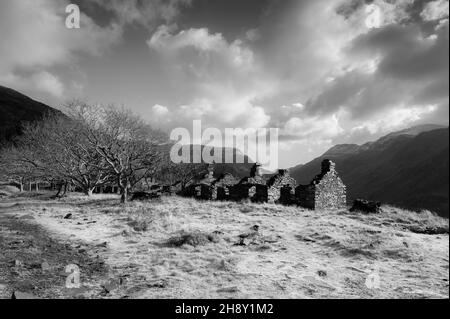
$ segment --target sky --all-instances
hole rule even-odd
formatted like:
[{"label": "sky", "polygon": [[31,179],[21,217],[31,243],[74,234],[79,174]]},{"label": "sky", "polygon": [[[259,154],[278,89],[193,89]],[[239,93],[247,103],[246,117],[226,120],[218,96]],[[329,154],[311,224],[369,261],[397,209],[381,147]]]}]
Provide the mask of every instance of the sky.
[{"label": "sky", "polygon": [[[72,99],[81,99],[94,103],[123,105],[139,115],[153,126],[168,132],[177,127],[192,128],[193,120],[201,120],[203,128],[280,128],[279,167],[286,168],[305,163],[322,154],[335,144],[359,144],[376,139],[391,132],[426,123],[449,125],[449,0],[278,0],[72,0],[1,0],[0,8],[0,84],[17,90],[57,108]],[[78,4],[81,11],[81,25],[79,29],[66,29],[66,6],[71,3]]]}]

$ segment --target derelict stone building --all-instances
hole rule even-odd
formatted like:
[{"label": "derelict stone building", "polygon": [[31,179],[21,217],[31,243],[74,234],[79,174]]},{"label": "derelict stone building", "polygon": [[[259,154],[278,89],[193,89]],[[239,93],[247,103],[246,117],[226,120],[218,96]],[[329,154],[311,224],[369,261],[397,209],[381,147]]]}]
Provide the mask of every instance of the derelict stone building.
[{"label": "derelict stone building", "polygon": [[257,163],[252,168],[249,176],[238,180],[232,174],[226,173],[216,179],[214,177],[214,166],[210,163],[207,174],[195,179],[186,189],[184,193],[185,196],[206,200],[231,200],[235,201],[250,200],[253,202],[261,202],[278,203],[286,205],[295,204],[306,208],[319,210],[324,209],[342,209],[346,208],[346,188],[335,169],[335,163],[329,160],[322,161],[322,169],[320,174],[316,176],[310,184],[297,186],[295,179],[291,177],[287,170],[279,170],[277,174],[267,179],[261,174],[261,165]]},{"label": "derelict stone building", "polygon": [[339,176],[335,169],[335,163],[327,159],[322,162],[322,169],[321,174],[317,175],[309,185],[301,185],[296,188],[295,194],[298,204],[303,207],[307,208],[320,210],[323,209],[346,209],[346,187]]},{"label": "derelict stone building", "polygon": [[267,202],[268,198],[268,189],[266,183],[266,181],[263,177],[261,171],[261,164],[257,163],[252,167],[249,177],[244,178],[238,183],[230,188],[230,199],[238,201],[245,199],[249,199],[254,202]]},{"label": "derelict stone building", "polygon": [[268,203],[275,203],[290,204],[294,202],[295,196],[295,190],[297,183],[295,179],[290,176],[288,170],[279,170],[277,174],[270,178],[267,184],[268,190]]},{"label": "derelict stone building", "polygon": [[199,179],[193,180],[191,184],[187,186],[185,190],[183,195],[187,197],[193,197],[198,199],[211,200],[213,199],[213,188],[212,184],[213,184],[215,180],[213,174],[214,176],[214,167],[210,164],[208,167],[208,172]]},{"label": "derelict stone building", "polygon": [[230,198],[230,189],[239,182],[232,174],[228,173],[224,173],[217,179],[212,183],[212,199],[217,200],[229,200]]}]

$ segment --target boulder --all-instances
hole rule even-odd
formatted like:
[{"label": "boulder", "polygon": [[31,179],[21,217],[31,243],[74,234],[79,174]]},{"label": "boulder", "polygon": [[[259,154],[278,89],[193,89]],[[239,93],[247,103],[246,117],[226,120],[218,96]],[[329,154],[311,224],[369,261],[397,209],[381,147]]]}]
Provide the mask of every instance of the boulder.
[{"label": "boulder", "polygon": [[351,212],[358,211],[366,213],[380,213],[381,206],[380,202],[371,201],[363,199],[356,199],[353,204],[352,208],[350,210]]},{"label": "boulder", "polygon": [[148,200],[157,199],[161,197],[161,194],[158,192],[134,192],[132,196],[131,201],[144,201]]},{"label": "boulder", "polygon": [[40,299],[39,297],[35,296],[32,294],[24,292],[16,291],[14,291],[11,297],[11,299]]}]

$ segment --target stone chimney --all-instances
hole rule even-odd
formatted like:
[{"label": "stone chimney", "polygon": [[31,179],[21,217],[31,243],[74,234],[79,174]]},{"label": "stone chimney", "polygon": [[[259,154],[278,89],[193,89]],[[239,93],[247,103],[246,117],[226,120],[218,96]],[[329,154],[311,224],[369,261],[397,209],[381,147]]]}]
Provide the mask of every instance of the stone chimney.
[{"label": "stone chimney", "polygon": [[259,163],[255,163],[251,170],[250,175],[250,177],[254,178],[255,177],[261,177],[262,175],[261,168],[261,164]]},{"label": "stone chimney", "polygon": [[209,182],[213,182],[214,180],[214,165],[212,164],[208,164],[208,178]]},{"label": "stone chimney", "polygon": [[288,170],[284,169],[280,169],[279,168],[278,173],[280,176],[284,176],[288,175]]},{"label": "stone chimney", "polygon": [[324,159],[322,163],[322,175],[324,175],[331,171],[334,171],[335,169],[335,163],[328,159]]}]

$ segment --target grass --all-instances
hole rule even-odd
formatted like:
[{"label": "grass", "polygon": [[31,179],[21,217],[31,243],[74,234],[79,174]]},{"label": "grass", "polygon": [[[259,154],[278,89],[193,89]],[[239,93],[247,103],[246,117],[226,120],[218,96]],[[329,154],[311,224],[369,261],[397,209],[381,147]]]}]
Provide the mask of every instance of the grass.
[{"label": "grass", "polygon": [[[383,207],[381,214],[369,215],[349,212],[344,210],[317,212],[299,208],[265,204],[197,201],[193,199],[165,197],[158,201],[132,202],[124,206],[120,205],[117,195],[96,195],[91,199],[77,195],[71,195],[67,198],[49,201],[43,195],[42,199],[34,197],[9,198],[6,204],[14,205],[0,211],[15,216],[32,216],[32,222],[49,232],[55,240],[66,243],[82,245],[89,255],[101,257],[110,270],[109,277],[127,278],[118,288],[98,297],[105,298],[448,298],[448,269],[449,262],[448,221],[429,212],[415,213],[392,207]],[[379,289],[369,289],[365,284],[368,275],[376,270],[382,279]],[[416,230],[447,229],[447,234],[424,234]],[[71,220],[62,219],[68,212],[74,214]]]}]

